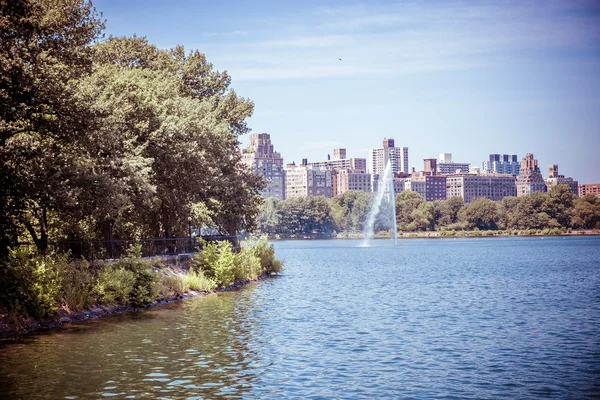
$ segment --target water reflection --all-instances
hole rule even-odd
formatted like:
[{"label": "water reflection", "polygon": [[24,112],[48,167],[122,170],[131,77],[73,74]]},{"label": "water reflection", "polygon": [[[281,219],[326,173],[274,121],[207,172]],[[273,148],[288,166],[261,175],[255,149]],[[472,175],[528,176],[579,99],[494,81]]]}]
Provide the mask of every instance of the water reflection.
[{"label": "water reflection", "polygon": [[[209,398],[224,395],[244,396],[249,393],[253,385],[260,381],[261,361],[258,352],[249,350],[247,345],[257,333],[260,322],[260,301],[251,301],[255,287],[249,286],[240,293],[226,293],[204,297],[135,314],[115,317],[74,326],[51,334],[43,334],[0,347],[0,362],[3,372],[0,378],[0,398],[93,398],[117,396],[123,398],[188,397],[196,395]],[[43,392],[39,387],[43,381]]]}]

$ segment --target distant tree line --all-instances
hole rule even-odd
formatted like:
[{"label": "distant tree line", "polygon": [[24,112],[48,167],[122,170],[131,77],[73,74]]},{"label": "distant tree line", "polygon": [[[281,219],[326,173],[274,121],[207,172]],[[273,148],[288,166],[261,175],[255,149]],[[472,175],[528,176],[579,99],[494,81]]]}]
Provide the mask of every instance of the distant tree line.
[{"label": "distant tree line", "polygon": [[242,165],[237,138],[248,131],[245,120],[253,113],[253,102],[239,96],[230,87],[231,79],[227,72],[215,71],[204,55],[197,51],[186,52],[182,46],[163,51],[140,37],[103,37],[104,24],[90,2],[85,0],[0,0],[0,257],[5,256],[8,248],[23,242],[32,242],[43,253],[51,241],[63,241],[188,235],[190,225],[210,224],[229,234],[253,228],[261,199],[258,193],[265,183]]},{"label": "distant tree line", "polygon": [[[402,232],[434,231],[447,230],[461,231],[470,230],[533,230],[556,229],[600,229],[600,198],[590,195],[579,198],[572,193],[566,185],[558,185],[546,193],[538,192],[522,197],[506,197],[500,201],[493,201],[486,198],[479,198],[468,204],[458,197],[430,202],[423,199],[418,193],[411,191],[404,191],[396,195],[396,219],[398,230]],[[289,198],[283,201],[271,198],[266,200],[261,207],[258,219],[258,227],[260,232],[273,236],[288,237],[329,237],[338,232],[361,232],[365,230],[368,216],[374,194],[366,192],[349,191],[333,198],[315,197]],[[374,232],[392,229],[389,220],[390,210],[388,205],[376,216]]]}]

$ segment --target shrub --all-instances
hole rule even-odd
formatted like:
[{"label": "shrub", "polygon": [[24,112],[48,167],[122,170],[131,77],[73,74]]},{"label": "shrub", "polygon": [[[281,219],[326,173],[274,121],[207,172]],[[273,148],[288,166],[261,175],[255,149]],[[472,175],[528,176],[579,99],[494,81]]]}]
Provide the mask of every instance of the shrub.
[{"label": "shrub", "polygon": [[59,271],[62,279],[62,299],[69,310],[76,311],[89,306],[94,300],[92,292],[95,281],[93,274],[90,270],[90,265],[85,259],[75,261],[68,265],[64,264],[63,268]]},{"label": "shrub", "polygon": [[[115,269],[122,269],[133,274],[134,278],[134,282],[128,298],[129,302],[136,306],[142,306],[153,301],[157,298],[160,291],[159,273],[151,271],[151,262],[140,261],[141,253],[141,245],[137,243],[129,246],[126,257],[119,259],[114,265]],[[128,279],[125,283],[129,283]],[[123,275],[124,278],[128,278]]]},{"label": "shrub", "polygon": [[124,304],[128,302],[136,281],[136,277],[134,272],[127,270],[121,266],[108,264],[99,271],[96,283],[92,290],[92,294],[98,302],[106,304],[112,304],[117,303]]},{"label": "shrub", "polygon": [[236,268],[234,255],[230,243],[226,241],[222,241],[217,243],[210,243],[205,245],[199,253],[195,254],[192,260],[192,269],[197,272],[202,272],[207,277],[212,280],[220,287],[225,287],[234,282],[236,273]]},{"label": "shrub", "polygon": [[253,244],[254,254],[259,258],[263,274],[264,273],[270,274],[273,273],[279,273],[283,269],[283,265],[281,261],[276,259],[274,255],[274,250],[273,245],[268,243],[267,239],[264,237]]},{"label": "shrub", "polygon": [[55,312],[57,308],[56,304],[61,291],[61,286],[59,270],[66,262],[66,256],[62,255],[44,256],[39,255],[31,248],[25,246],[9,250],[9,257],[1,269],[0,286],[0,301],[12,312],[24,314],[39,318],[49,315]]},{"label": "shrub", "polygon": [[190,269],[186,274],[181,277],[184,286],[187,286],[189,289],[194,290],[210,291],[215,289],[216,283],[210,279],[204,276],[203,272],[196,272]]},{"label": "shrub", "polygon": [[161,288],[160,292],[165,298],[175,296],[181,295],[189,290],[189,285],[186,285],[186,283],[181,275],[172,274],[166,275],[166,274],[161,277]]},{"label": "shrub", "polygon": [[255,279],[260,276],[263,272],[260,258],[255,253],[255,249],[251,246],[244,246],[235,256],[236,269],[235,270],[236,280]]}]

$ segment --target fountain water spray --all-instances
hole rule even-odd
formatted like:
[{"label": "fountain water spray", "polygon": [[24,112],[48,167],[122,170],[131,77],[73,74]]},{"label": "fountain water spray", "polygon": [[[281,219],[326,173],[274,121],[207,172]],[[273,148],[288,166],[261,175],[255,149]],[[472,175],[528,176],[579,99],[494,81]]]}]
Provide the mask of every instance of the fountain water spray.
[{"label": "fountain water spray", "polygon": [[368,217],[365,232],[365,243],[374,236],[374,227],[376,218],[380,211],[382,203],[387,200],[391,205],[391,217],[394,242],[397,245],[397,230],[395,206],[395,197],[393,175],[390,162],[388,162],[385,169],[383,175],[380,176],[378,183],[378,190],[372,203]]}]

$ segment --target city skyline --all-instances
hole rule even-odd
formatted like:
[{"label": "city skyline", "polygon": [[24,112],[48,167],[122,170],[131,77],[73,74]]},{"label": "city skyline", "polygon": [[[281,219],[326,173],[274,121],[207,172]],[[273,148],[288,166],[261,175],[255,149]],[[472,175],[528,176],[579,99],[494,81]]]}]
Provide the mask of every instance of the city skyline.
[{"label": "city skyline", "polygon": [[[600,75],[600,5],[590,1],[546,3],[527,1],[513,3],[437,1],[429,2],[355,2],[348,4],[340,1],[291,3],[230,1],[205,3],[182,1],[176,6],[158,2],[118,2],[103,0],[94,3],[108,20],[106,34],[144,36],[163,49],[183,44],[187,50],[199,49],[217,69],[229,71],[235,92],[254,101],[256,110],[248,123],[253,132],[269,132],[286,161],[323,160],[333,148],[344,147],[352,157],[368,157],[368,152],[385,136],[410,149],[410,167],[420,168],[421,160],[445,152],[452,153],[456,161],[480,166],[488,154],[499,153],[523,155],[533,151],[542,167],[558,163],[563,173],[585,183],[600,182],[600,171],[588,167],[600,147]],[[246,135],[241,138],[243,148],[250,138]]]}]

